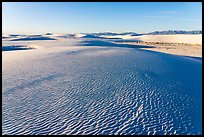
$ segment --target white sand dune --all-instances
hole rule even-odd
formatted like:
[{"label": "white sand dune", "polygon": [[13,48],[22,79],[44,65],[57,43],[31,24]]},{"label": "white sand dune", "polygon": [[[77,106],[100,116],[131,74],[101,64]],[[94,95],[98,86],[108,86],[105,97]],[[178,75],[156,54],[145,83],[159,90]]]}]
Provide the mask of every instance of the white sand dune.
[{"label": "white sand dune", "polygon": [[133,37],[135,38],[142,41],[149,42],[157,42],[172,43],[182,43],[197,44],[202,44],[202,34],[192,35],[182,34],[178,34],[176,35],[147,35],[137,36]]},{"label": "white sand dune", "polygon": [[158,134],[156,135],[169,134],[202,134],[202,62],[188,58],[164,54],[156,52],[142,50],[138,48],[127,48],[123,45],[115,44],[111,44],[111,42],[90,41],[84,41],[84,39],[71,39],[59,38],[56,40],[46,41],[3,41],[3,46],[10,45],[25,45],[36,48],[31,50],[22,50],[6,52],[2,52],[2,134],[7,134],[11,135],[18,134],[47,134],[63,134],[70,135],[75,134],[82,135],[95,134],[101,134],[108,135],[113,134],[120,135],[122,134],[137,135]]},{"label": "white sand dune", "polygon": [[76,36],[74,37],[80,38],[86,36],[86,34],[83,34],[79,33],[74,35]]},{"label": "white sand dune", "polygon": [[136,37],[137,36],[132,36],[129,34],[125,35],[101,35],[101,37],[108,38],[115,38],[128,39],[132,39]]},{"label": "white sand dune", "polygon": [[187,34],[177,34],[173,35],[143,35],[139,36],[123,35],[118,35],[112,36],[104,35],[103,37],[109,38],[113,38],[130,39],[135,39],[146,42],[156,42],[173,43],[181,43],[198,44],[202,44],[202,34],[193,34],[195,35]]}]

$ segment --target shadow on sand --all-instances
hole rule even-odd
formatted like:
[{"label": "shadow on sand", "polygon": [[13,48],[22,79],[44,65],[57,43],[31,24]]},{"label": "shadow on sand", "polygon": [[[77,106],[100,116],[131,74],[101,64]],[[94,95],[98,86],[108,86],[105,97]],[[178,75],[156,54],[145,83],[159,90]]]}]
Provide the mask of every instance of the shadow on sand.
[{"label": "shadow on sand", "polygon": [[183,56],[186,57],[192,58],[197,60],[202,61],[202,57],[197,57],[187,56]]},{"label": "shadow on sand", "polygon": [[17,45],[19,46],[2,46],[2,51],[8,51],[21,50],[30,50],[34,48],[23,46]]},{"label": "shadow on sand", "polygon": [[38,37],[34,36],[36,37],[29,37],[16,39],[10,40],[11,41],[25,41],[38,40],[55,40],[57,39],[47,37],[43,37],[37,36]]},{"label": "shadow on sand", "polygon": [[197,61],[202,62],[202,57],[198,57],[188,56],[183,56],[181,57],[186,57]]},{"label": "shadow on sand", "polygon": [[155,48],[152,46],[138,45],[124,44],[119,44],[105,41],[97,40],[88,40],[80,42],[80,46],[97,46],[112,47],[117,47],[132,48]]},{"label": "shadow on sand", "polygon": [[195,61],[202,62],[202,57],[185,56],[179,55],[170,54],[161,52],[148,50],[142,49],[143,48],[156,48],[153,46],[138,45],[124,44],[119,44],[111,42],[99,40],[85,40],[87,41],[82,41],[80,42],[80,46],[96,46],[111,47],[119,47],[130,48],[134,48],[147,52],[155,53],[160,54],[177,57],[183,57],[187,59],[191,59]]}]

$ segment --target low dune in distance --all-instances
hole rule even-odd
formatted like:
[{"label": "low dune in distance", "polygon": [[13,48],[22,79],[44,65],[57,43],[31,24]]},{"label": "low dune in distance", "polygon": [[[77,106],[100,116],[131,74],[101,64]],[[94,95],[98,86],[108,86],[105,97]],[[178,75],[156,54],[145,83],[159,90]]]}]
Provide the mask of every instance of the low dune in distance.
[{"label": "low dune in distance", "polygon": [[202,44],[202,34],[193,35],[189,34],[175,34],[173,35],[147,35],[137,36],[133,37],[135,38],[142,41],[149,42],[157,42],[172,43],[181,43],[196,44]]}]

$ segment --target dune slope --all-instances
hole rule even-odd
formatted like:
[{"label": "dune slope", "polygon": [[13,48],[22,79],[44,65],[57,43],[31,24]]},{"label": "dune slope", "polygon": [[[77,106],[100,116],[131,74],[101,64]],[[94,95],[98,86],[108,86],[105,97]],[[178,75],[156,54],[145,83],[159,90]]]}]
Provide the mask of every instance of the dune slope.
[{"label": "dune slope", "polygon": [[5,134],[100,134],[129,134],[133,135],[146,134],[201,134],[202,111],[202,87],[201,83],[202,79],[202,63],[191,59],[132,48],[104,46],[88,46],[80,45],[79,41],[73,41],[65,39],[64,42],[57,41],[53,41],[37,43],[31,43],[33,46],[40,47],[33,50],[28,50],[8,52],[3,52],[2,69],[2,133]]}]

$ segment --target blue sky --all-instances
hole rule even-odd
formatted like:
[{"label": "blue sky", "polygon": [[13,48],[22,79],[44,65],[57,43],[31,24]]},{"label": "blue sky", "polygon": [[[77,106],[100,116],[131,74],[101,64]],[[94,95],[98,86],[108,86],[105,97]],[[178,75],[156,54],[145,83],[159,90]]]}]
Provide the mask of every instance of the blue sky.
[{"label": "blue sky", "polygon": [[139,33],[143,33],[148,32],[159,30],[202,30],[202,2],[57,2],[3,2],[2,7],[2,28],[3,33],[44,33],[48,32],[57,33],[75,33],[84,32],[88,33],[95,32],[104,32],[108,31],[115,32],[121,32],[134,31]]}]

